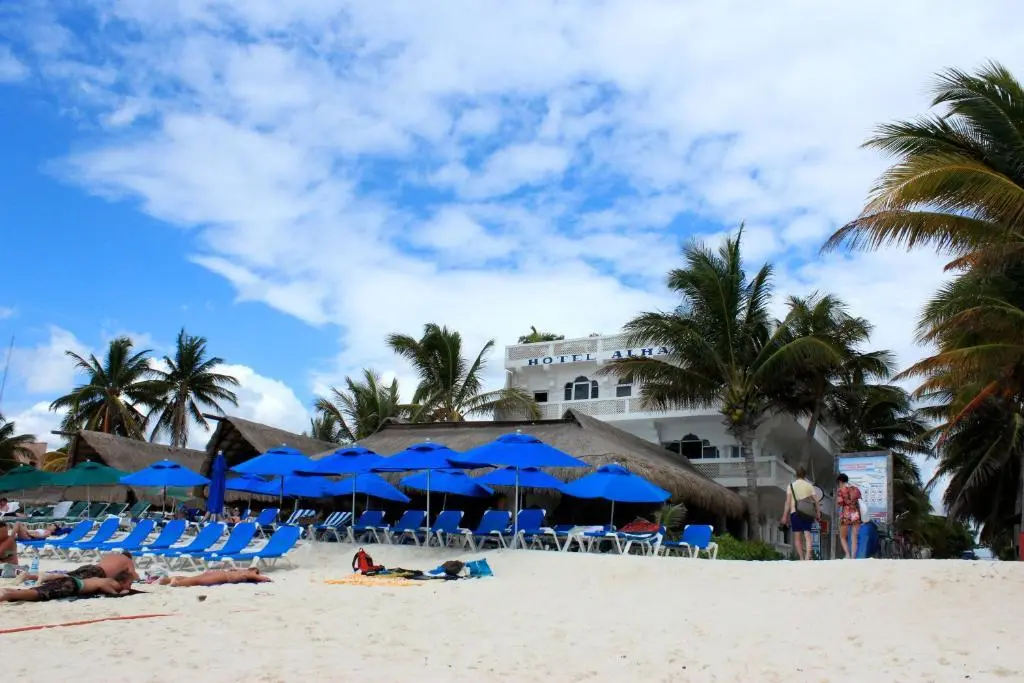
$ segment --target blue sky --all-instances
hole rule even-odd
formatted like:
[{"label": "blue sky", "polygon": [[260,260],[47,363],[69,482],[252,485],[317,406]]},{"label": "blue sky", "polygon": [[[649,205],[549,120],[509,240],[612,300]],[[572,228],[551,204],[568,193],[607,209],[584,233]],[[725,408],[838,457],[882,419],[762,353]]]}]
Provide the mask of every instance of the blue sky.
[{"label": "blue sky", "polygon": [[[382,343],[389,331],[416,332],[426,320],[456,326],[475,346],[492,337],[502,346],[533,325],[571,336],[613,331],[637,311],[669,304],[660,283],[686,238],[716,239],[746,220],[746,257],[776,262],[779,296],[827,288],[877,324],[875,344],[893,349],[906,364],[922,355],[911,334],[921,302],[943,277],[934,254],[816,255],[824,236],[856,214],[885,160],[858,147],[876,123],[924,112],[930,75],[947,66],[973,67],[990,58],[1024,69],[1012,18],[1023,10],[1008,1],[967,6],[950,2],[862,3],[846,9],[783,0],[765,6],[648,0],[546,3],[448,2],[441,6],[418,3],[182,0],[174,3],[114,0],[80,3],[58,0],[0,7],[0,226],[7,248],[0,255],[0,340],[17,335],[17,351],[2,410],[43,435],[57,420],[44,406],[73,383],[63,349],[97,350],[114,334],[126,333],[160,352],[181,326],[205,336],[243,381],[243,415],[297,429],[306,423],[313,395],[365,365],[412,380]],[[500,382],[500,356],[494,356],[490,377]]]}]

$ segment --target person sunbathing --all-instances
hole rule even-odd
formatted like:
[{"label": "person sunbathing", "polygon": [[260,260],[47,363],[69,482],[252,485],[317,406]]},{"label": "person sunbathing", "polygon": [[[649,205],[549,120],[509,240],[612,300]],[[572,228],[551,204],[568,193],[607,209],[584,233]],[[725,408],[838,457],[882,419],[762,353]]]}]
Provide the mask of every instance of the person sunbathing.
[{"label": "person sunbathing", "polygon": [[13,536],[20,541],[39,540],[66,533],[66,530],[62,529],[59,524],[49,524],[41,529],[29,529],[23,522],[16,522],[13,527]]},{"label": "person sunbathing", "polygon": [[168,585],[174,587],[193,587],[200,586],[205,587],[229,584],[271,582],[270,578],[261,574],[258,568],[252,567],[245,569],[208,570],[194,576],[168,576],[162,577],[156,582],[160,585]]},{"label": "person sunbathing", "polygon": [[8,525],[0,521],[0,564],[18,565],[17,544],[17,540],[15,536],[10,533]]},{"label": "person sunbathing", "polygon": [[132,582],[139,579],[131,553],[107,553],[94,565],[84,565],[65,574],[43,574],[36,576],[25,572],[18,577],[20,581],[31,580],[38,580],[38,584],[35,588],[9,590],[0,597],[0,601],[46,601],[96,593],[103,593],[111,595],[124,594],[129,590]]}]

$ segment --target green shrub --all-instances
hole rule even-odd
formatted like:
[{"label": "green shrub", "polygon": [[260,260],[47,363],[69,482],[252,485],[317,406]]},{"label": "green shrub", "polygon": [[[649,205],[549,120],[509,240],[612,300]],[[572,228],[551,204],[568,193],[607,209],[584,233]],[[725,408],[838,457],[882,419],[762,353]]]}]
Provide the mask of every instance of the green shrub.
[{"label": "green shrub", "polygon": [[727,534],[714,538],[718,545],[718,558],[728,560],[761,561],[775,561],[784,559],[783,555],[778,552],[770,545],[762,541],[742,541]]}]

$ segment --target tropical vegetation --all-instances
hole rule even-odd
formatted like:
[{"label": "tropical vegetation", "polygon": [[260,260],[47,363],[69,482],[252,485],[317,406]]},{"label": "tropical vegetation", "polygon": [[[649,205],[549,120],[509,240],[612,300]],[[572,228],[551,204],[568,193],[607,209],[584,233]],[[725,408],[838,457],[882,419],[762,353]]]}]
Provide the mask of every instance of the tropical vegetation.
[{"label": "tropical vegetation", "polygon": [[32,451],[28,448],[28,444],[35,442],[35,435],[19,433],[15,422],[8,420],[0,413],[0,473],[5,472],[19,465],[22,460],[32,456]]},{"label": "tropical vegetation", "polygon": [[564,335],[557,334],[549,332],[538,331],[537,326],[531,326],[528,334],[520,336],[517,343],[522,344],[564,340]]}]

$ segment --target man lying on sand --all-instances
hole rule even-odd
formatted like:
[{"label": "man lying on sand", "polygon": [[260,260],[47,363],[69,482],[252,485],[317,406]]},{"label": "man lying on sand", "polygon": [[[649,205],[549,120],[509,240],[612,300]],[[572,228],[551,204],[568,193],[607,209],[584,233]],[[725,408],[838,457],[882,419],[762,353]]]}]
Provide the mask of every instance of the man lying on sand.
[{"label": "man lying on sand", "polygon": [[0,595],[0,602],[43,601],[100,593],[111,595],[122,595],[128,592],[134,580],[139,579],[130,552],[105,554],[95,565],[84,565],[65,574],[43,574],[37,577],[25,574],[21,575],[22,579],[39,579],[39,585],[35,588],[7,590]]},{"label": "man lying on sand", "polygon": [[52,536],[65,534],[65,530],[61,528],[59,524],[49,524],[41,529],[29,529],[23,522],[15,522],[13,528],[13,535],[18,541],[39,540],[49,538]]},{"label": "man lying on sand", "polygon": [[245,569],[209,570],[195,576],[165,576],[157,580],[158,585],[168,585],[174,587],[216,586],[225,584],[256,583],[271,582],[270,578],[261,574],[258,568],[253,567]]}]

